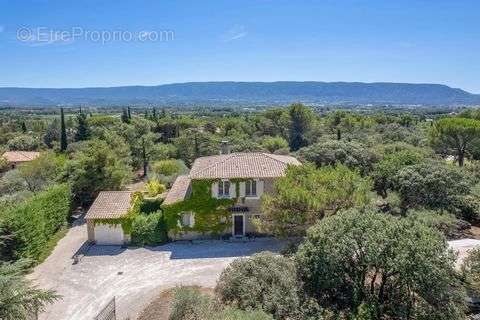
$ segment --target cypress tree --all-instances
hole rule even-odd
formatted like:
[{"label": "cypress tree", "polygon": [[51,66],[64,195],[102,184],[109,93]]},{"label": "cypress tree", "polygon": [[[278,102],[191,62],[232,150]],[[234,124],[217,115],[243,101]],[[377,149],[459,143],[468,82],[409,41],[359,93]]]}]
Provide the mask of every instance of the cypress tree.
[{"label": "cypress tree", "polygon": [[131,110],[129,105],[127,108],[128,119],[131,120]]},{"label": "cypress tree", "polygon": [[67,149],[67,139],[66,128],[65,124],[64,111],[62,107],[61,110],[61,127],[60,146],[60,151],[63,152]]},{"label": "cypress tree", "polygon": [[81,108],[80,111],[78,115],[77,116],[77,130],[75,136],[75,141],[83,141],[88,139],[90,135],[90,131],[88,127],[86,114],[82,112]]},{"label": "cypress tree", "polygon": [[25,121],[22,121],[21,128],[23,133],[26,133],[27,131],[27,129]]},{"label": "cypress tree", "polygon": [[130,122],[129,119],[127,110],[124,108],[122,112],[121,119],[123,123],[128,123]]}]

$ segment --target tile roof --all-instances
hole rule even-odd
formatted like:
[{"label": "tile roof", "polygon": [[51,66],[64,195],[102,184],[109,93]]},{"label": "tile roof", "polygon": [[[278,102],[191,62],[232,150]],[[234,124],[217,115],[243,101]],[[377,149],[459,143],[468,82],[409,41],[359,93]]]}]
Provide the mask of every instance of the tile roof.
[{"label": "tile roof", "polygon": [[131,207],[131,199],[132,191],[101,191],[89,209],[86,215],[85,219],[109,219],[120,218],[126,215]]},{"label": "tile roof", "polygon": [[302,164],[296,158],[289,156],[264,153],[231,153],[231,154],[203,157],[196,159],[190,172],[190,178],[195,179],[235,178],[271,178],[280,177],[285,175],[285,171],[288,165],[298,165]]},{"label": "tile roof", "polygon": [[25,151],[8,151],[3,154],[3,157],[9,162],[24,162],[31,161],[38,157],[39,157],[40,153],[39,152]]},{"label": "tile roof", "polygon": [[168,205],[172,204],[179,201],[183,200],[186,196],[188,192],[191,180],[189,176],[185,175],[181,175],[176,179],[168,193],[163,202],[163,204]]}]

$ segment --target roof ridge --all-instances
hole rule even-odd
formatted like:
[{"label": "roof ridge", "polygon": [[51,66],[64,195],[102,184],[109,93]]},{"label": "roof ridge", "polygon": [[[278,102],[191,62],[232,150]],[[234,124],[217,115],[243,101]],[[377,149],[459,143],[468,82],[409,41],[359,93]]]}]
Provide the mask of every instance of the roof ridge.
[{"label": "roof ridge", "polygon": [[[223,163],[227,160],[232,158],[233,156],[239,154],[237,153],[230,153],[222,160],[215,162],[204,168],[200,170],[193,172],[193,174],[196,174],[200,172],[203,172],[218,164]],[[192,172],[191,172],[187,175],[191,178]],[[198,157],[197,159],[199,159]]]},{"label": "roof ridge", "polygon": [[[264,155],[274,160],[283,164],[287,164],[287,165],[290,163],[281,160],[271,156],[275,154],[265,153],[261,153]],[[279,155],[282,156],[290,157],[292,156],[284,155]]]}]

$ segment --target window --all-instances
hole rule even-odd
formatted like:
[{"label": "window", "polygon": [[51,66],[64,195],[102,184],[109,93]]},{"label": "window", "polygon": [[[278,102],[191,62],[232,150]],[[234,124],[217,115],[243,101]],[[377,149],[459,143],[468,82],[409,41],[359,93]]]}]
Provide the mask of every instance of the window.
[{"label": "window", "polygon": [[249,180],[245,182],[245,195],[248,197],[256,197],[257,195],[257,182],[254,180]]},{"label": "window", "polygon": [[193,227],[194,225],[194,214],[189,212],[185,213],[182,213],[181,218],[182,222],[181,222],[183,227]]},{"label": "window", "polygon": [[218,196],[221,197],[229,197],[230,195],[230,182],[227,180],[223,180],[218,182]]}]

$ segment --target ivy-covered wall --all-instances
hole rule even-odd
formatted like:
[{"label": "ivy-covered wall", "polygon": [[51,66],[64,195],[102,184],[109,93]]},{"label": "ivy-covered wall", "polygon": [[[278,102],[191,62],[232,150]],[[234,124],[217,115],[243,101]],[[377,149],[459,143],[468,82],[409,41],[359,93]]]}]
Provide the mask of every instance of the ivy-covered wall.
[{"label": "ivy-covered wall", "polygon": [[[206,234],[220,235],[226,231],[231,225],[231,216],[228,210],[238,199],[217,199],[212,197],[211,192],[211,187],[214,182],[219,180],[193,180],[191,185],[192,189],[191,195],[188,199],[169,205],[164,205],[162,207],[169,231],[174,233],[187,232],[191,231]],[[193,227],[179,227],[182,212],[191,212],[195,213],[195,222]],[[240,180],[229,180],[236,189],[236,195],[239,196],[239,184]]]},{"label": "ivy-covered wall", "polygon": [[96,219],[92,220],[96,226],[97,224],[116,225],[121,225],[123,231],[125,235],[130,235],[132,231],[132,224],[135,217],[141,213],[141,207],[144,202],[143,195],[139,192],[136,192],[132,194],[131,204],[133,205],[126,215],[120,218]]}]

